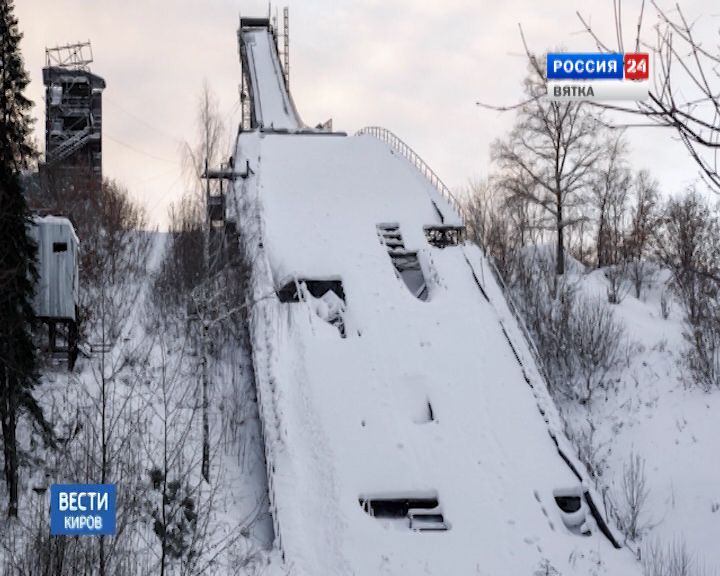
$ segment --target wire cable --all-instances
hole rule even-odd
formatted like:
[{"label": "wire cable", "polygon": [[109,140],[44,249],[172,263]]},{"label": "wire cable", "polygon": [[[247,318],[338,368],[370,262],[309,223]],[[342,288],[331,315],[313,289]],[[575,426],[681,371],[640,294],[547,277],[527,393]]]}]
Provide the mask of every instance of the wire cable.
[{"label": "wire cable", "polygon": [[110,140],[139,154],[143,155],[156,160],[174,164],[180,166],[181,164],[175,160],[172,160],[158,156],[152,154],[142,150],[124,142],[117,139],[111,136],[105,130],[104,135]]}]

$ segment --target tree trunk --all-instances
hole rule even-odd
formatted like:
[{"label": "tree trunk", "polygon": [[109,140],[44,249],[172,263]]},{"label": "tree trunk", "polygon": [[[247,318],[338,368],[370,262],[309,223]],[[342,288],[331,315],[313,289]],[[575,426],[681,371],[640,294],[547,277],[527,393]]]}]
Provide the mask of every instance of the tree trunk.
[{"label": "tree trunk", "polygon": [[202,449],[202,459],[201,470],[204,480],[209,483],[209,466],[210,462],[209,445],[209,399],[208,388],[209,384],[208,373],[209,337],[208,331],[210,327],[203,322],[202,331],[202,345],[203,349],[202,366],[202,434],[203,438]]},{"label": "tree trunk", "polygon": [[564,261],[564,228],[562,224],[562,207],[558,205],[557,214],[558,212],[557,225],[557,239],[556,262],[556,273],[558,276],[562,276],[565,270]]},{"label": "tree trunk", "polygon": [[17,517],[18,513],[18,464],[16,430],[16,418],[15,385],[14,378],[10,376],[3,369],[2,378],[5,385],[0,403],[0,418],[2,425],[4,464],[5,478],[8,491],[8,517]]},{"label": "tree trunk", "polygon": [[596,242],[597,262],[597,268],[604,268],[607,264],[606,258],[605,233],[605,219],[601,217],[598,227],[597,238]]}]

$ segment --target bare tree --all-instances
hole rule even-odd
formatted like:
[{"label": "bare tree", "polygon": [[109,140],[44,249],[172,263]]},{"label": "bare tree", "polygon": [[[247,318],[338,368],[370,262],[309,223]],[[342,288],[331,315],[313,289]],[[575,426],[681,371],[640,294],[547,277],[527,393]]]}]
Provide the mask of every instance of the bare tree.
[{"label": "bare tree", "polygon": [[716,296],[720,279],[720,254],[717,249],[720,238],[720,220],[710,207],[707,202],[694,188],[690,188],[684,195],[670,199],[665,208],[661,227],[657,236],[657,254],[660,260],[672,273],[672,285],[685,309],[690,324],[694,325],[699,323],[705,311],[704,307],[709,298]]},{"label": "bare tree", "polygon": [[623,228],[628,192],[631,181],[631,174],[627,161],[627,146],[622,132],[610,134],[603,144],[604,154],[598,159],[589,188],[590,202],[596,213],[596,252],[598,268],[619,264],[622,259],[623,240],[624,232]]},{"label": "bare tree", "polygon": [[159,272],[155,279],[155,303],[165,309],[186,305],[190,294],[205,280],[207,275],[205,259],[205,205],[194,193],[186,193],[175,203],[169,209],[170,228],[163,258]]},{"label": "bare tree", "polygon": [[[670,128],[674,130],[699,168],[701,174],[711,187],[720,192],[720,174],[718,170],[718,152],[720,148],[720,85],[718,81],[717,67],[720,62],[720,51],[716,46],[709,50],[697,37],[698,20],[688,19],[678,3],[668,10],[660,7],[655,0],[650,0],[649,7],[655,13],[657,22],[650,31],[650,38],[644,38],[643,26],[646,16],[646,1],[642,0],[637,21],[629,28],[634,32],[633,49],[639,52],[641,48],[652,50],[655,55],[654,87],[650,91],[648,101],[629,106],[601,105],[605,109],[613,109],[646,119],[642,126],[650,125]],[[603,41],[595,32],[587,20],[578,11],[577,15],[587,32],[594,40],[599,50],[607,52],[624,52],[622,0],[613,0],[616,36],[613,42]]]},{"label": "bare tree", "polygon": [[636,298],[640,298],[643,287],[653,275],[654,268],[650,260],[653,237],[660,219],[658,207],[658,184],[646,170],[641,170],[635,175],[632,186],[632,199],[630,213],[630,227],[625,242],[625,251],[628,264],[628,275],[634,287]]},{"label": "bare tree", "polygon": [[517,117],[513,128],[507,138],[494,142],[492,156],[501,171],[501,184],[511,199],[517,199],[541,208],[546,218],[544,226],[556,234],[556,275],[564,274],[565,230],[584,218],[581,210],[584,200],[582,192],[589,182],[593,167],[600,155],[597,139],[601,126],[598,117],[590,112],[587,106],[574,102],[562,103],[545,100],[545,65],[543,60],[529,54],[530,64],[523,88],[528,99],[517,108]]},{"label": "bare tree", "polygon": [[199,519],[201,510],[199,499],[200,485],[193,475],[197,458],[188,457],[188,441],[193,429],[194,412],[198,406],[192,401],[193,387],[181,375],[185,350],[184,342],[173,362],[169,360],[168,347],[161,333],[160,348],[162,359],[160,366],[159,385],[160,394],[159,403],[151,402],[155,416],[154,421],[160,425],[160,430],[150,433],[146,447],[149,459],[152,463],[148,472],[150,484],[146,505],[153,522],[153,531],[158,539],[159,549],[156,553],[158,564],[158,573],[163,576],[169,571],[170,566],[177,562],[183,565],[192,561],[199,551],[195,548],[196,532],[206,527]]},{"label": "bare tree", "polygon": [[479,180],[469,183],[465,195],[467,199],[463,206],[463,217],[467,231],[468,239],[476,243],[483,248],[488,256],[493,258],[497,267],[503,276],[507,278],[511,272],[510,267],[515,260],[514,252],[523,245],[529,224],[524,216],[519,214],[511,207],[507,205],[505,196],[501,189],[488,180]]},{"label": "bare tree", "polygon": [[[219,559],[229,557],[231,548],[242,551],[238,561],[252,563],[257,561],[256,550],[248,546],[244,539],[263,509],[264,501],[258,500],[248,516],[228,523],[219,520],[216,499],[222,482],[221,465],[216,466],[212,483],[205,482],[201,468],[204,455],[195,444],[198,433],[197,416],[204,406],[197,398],[197,345],[194,332],[182,328],[183,318],[176,311],[167,314],[157,308],[147,312],[153,323],[152,330],[157,336],[154,386],[144,392],[144,399],[152,414],[152,421],[143,443],[149,464],[145,478],[144,511],[151,521],[152,537],[149,542],[156,564],[152,573],[188,575],[225,573]],[[215,435],[211,447],[213,454],[218,445],[219,435]],[[251,381],[242,384],[252,386]]]},{"label": "bare tree", "polygon": [[218,100],[207,80],[205,80],[197,100],[197,113],[196,118],[197,140],[194,146],[186,142],[183,148],[184,157],[183,162],[189,184],[195,187],[198,192],[202,193],[203,176],[206,166],[216,166],[223,158],[226,130],[220,114]]},{"label": "bare tree", "polygon": [[[207,205],[211,196],[210,180],[204,178],[210,166],[220,164],[225,128],[219,113],[218,101],[206,80],[198,100],[197,122],[198,140],[194,147],[186,143],[183,149],[184,157],[183,162],[189,187],[189,191],[181,203],[179,214],[180,229],[173,231],[170,261],[166,259],[164,284],[166,288],[173,286],[173,277],[182,279],[189,284],[194,284],[193,289],[185,294],[186,304],[192,304],[196,319],[208,317],[208,307],[211,299],[210,234],[210,225]],[[209,387],[208,372],[210,336],[208,327],[202,322],[199,341],[201,358],[200,385],[203,406],[202,415],[203,426],[202,459],[202,469],[205,479],[209,482]],[[196,251],[202,246],[202,259],[187,261],[187,251]],[[203,263],[198,268],[198,261]]]}]

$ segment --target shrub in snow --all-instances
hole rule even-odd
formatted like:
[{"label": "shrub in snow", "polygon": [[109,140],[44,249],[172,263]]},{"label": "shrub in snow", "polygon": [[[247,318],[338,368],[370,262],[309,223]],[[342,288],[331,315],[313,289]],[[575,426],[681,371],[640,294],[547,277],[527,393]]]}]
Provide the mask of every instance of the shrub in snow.
[{"label": "shrub in snow", "polygon": [[607,389],[609,373],[621,363],[625,346],[624,327],[607,304],[599,299],[590,299],[578,293],[566,276],[558,277],[554,274],[553,264],[546,258],[535,256],[526,257],[511,280],[513,296],[532,336],[538,348],[551,392],[559,399],[579,401],[582,405],[588,403],[597,389]]},{"label": "shrub in snow", "polygon": [[609,448],[607,443],[599,441],[596,436],[597,429],[592,420],[588,419],[584,426],[576,428],[566,425],[566,433],[576,446],[578,457],[585,466],[590,477],[594,479],[600,478],[607,467],[607,456],[609,452]]},{"label": "shrub in snow", "polygon": [[604,269],[604,276],[607,282],[607,292],[608,302],[612,304],[620,304],[631,288],[627,278],[627,267],[625,263],[620,263],[609,266]]},{"label": "shrub in snow", "polygon": [[693,378],[694,382],[700,385],[706,392],[716,387],[720,387],[720,314],[716,311],[714,317],[704,318],[694,325],[689,325],[683,334],[689,345],[682,357]]},{"label": "shrub in snow", "polygon": [[613,311],[601,300],[578,297],[569,315],[570,340],[576,377],[573,392],[577,400],[584,404],[590,401],[594,391],[598,389],[607,389],[608,374],[622,362],[624,346],[624,327],[615,317]]},{"label": "shrub in snow", "polygon": [[684,541],[680,540],[664,546],[658,540],[647,544],[642,549],[641,558],[644,576],[705,576],[709,573],[702,567],[696,557],[690,554]]},{"label": "shrub in snow", "polygon": [[635,453],[631,453],[629,461],[623,468],[623,472],[621,488],[621,509],[618,515],[619,525],[628,539],[635,541],[649,528],[649,522],[646,516],[646,507],[649,494],[645,472],[645,460]]},{"label": "shrub in snow", "polygon": [[703,197],[691,188],[683,196],[670,199],[665,209],[665,219],[658,238],[658,253],[663,263],[672,273],[671,285],[686,313],[684,337],[689,345],[682,357],[694,382],[707,390],[720,385],[720,252],[716,249],[720,241],[720,218]]},{"label": "shrub in snow", "polygon": [[[149,473],[152,486],[151,500],[148,504],[150,515],[153,521],[153,531],[161,543],[162,556],[171,559],[191,558],[196,555],[194,545],[197,539],[196,532],[198,516],[192,492],[178,480],[168,481],[163,471],[158,468],[153,468]],[[152,500],[158,500],[153,505]]]}]

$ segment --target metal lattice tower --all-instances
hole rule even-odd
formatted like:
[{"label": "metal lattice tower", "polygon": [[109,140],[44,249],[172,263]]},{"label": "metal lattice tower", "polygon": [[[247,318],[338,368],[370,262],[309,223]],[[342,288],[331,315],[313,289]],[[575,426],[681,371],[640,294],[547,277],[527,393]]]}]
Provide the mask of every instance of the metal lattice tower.
[{"label": "metal lattice tower", "polygon": [[93,55],[91,43],[89,41],[83,43],[69,44],[52,48],[46,48],[46,67],[58,67],[70,69],[89,71],[89,66],[93,61]]},{"label": "metal lattice tower", "polygon": [[89,67],[93,60],[92,46],[89,42],[46,48],[46,66],[43,70],[43,81],[46,88],[46,127],[44,172],[49,175],[55,187],[98,186],[102,180],[102,92],[106,86],[105,81],[91,72]]}]

